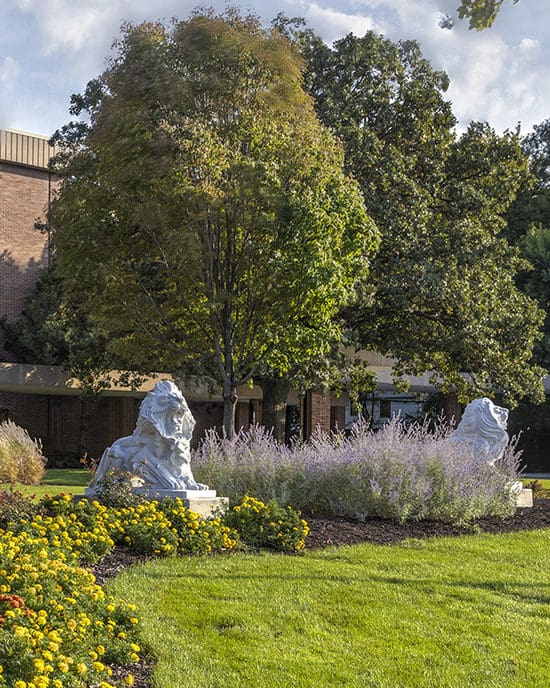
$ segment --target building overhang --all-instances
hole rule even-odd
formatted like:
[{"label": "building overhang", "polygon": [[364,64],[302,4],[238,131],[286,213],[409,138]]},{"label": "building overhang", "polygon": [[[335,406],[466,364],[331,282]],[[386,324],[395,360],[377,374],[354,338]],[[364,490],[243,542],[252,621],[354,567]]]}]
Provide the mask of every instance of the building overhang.
[{"label": "building overhang", "polygon": [[[77,396],[82,394],[82,384],[77,378],[71,377],[60,366],[50,366],[12,363],[0,363],[0,392],[49,395]],[[161,374],[143,378],[139,385],[133,386],[124,383],[124,374],[118,371],[111,371],[109,375],[110,383],[102,393],[105,396],[127,396],[142,398],[149,392],[160,379],[174,379],[171,375]],[[191,401],[222,401],[222,393],[213,393],[206,384],[191,382],[178,383],[187,399]],[[237,391],[240,399],[261,399],[262,395],[261,390],[257,387],[242,386]]]},{"label": "building overhang", "polygon": [[[78,396],[82,394],[82,386],[80,380],[69,376],[60,366],[51,366],[11,363],[0,363],[0,392],[22,393],[29,394]],[[102,394],[106,396],[129,396],[139,398],[144,397],[160,379],[173,379],[170,375],[160,374],[142,379],[140,384],[133,387],[123,382],[123,373],[113,370],[109,375],[111,382]],[[213,392],[206,384],[189,381],[177,382],[189,401],[222,401],[221,392]],[[381,391],[395,391],[396,387],[392,379],[391,368],[388,364],[392,360],[379,358],[368,364],[369,368],[376,374],[378,382],[377,388]],[[409,384],[408,391],[412,393],[425,393],[434,392],[435,388],[431,381],[434,373],[427,373],[422,376],[405,376],[405,381]],[[241,400],[262,399],[262,390],[257,386],[247,386],[238,387],[237,393]],[[550,376],[546,376],[543,382],[546,393],[550,394]],[[292,403],[297,403],[297,397],[293,396]]]}]

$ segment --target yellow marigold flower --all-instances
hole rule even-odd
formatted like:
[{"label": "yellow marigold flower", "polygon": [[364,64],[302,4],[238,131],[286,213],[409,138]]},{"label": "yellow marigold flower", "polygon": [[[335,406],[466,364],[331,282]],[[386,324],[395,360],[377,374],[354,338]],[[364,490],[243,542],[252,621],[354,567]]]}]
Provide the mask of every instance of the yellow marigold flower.
[{"label": "yellow marigold flower", "polygon": [[138,624],[139,622],[139,620],[135,617],[130,617],[129,622],[133,624]]},{"label": "yellow marigold flower", "polygon": [[98,661],[94,661],[92,664],[93,668],[98,672],[100,672],[104,671],[105,667],[106,666],[102,663]]},{"label": "yellow marigold flower", "polygon": [[48,687],[50,682],[48,677],[44,676],[37,676],[33,678],[33,680],[29,685],[29,686],[33,686],[35,688],[46,688]]},{"label": "yellow marigold flower", "polygon": [[90,656],[93,661],[94,659],[94,661],[98,659],[98,654],[94,651],[93,650],[89,652],[89,656]]},{"label": "yellow marigold flower", "polygon": [[67,673],[69,670],[69,664],[64,661],[59,661],[57,664],[58,669],[63,673]]},{"label": "yellow marigold flower", "polygon": [[134,677],[132,674],[128,674],[124,679],[124,683],[129,686],[133,686],[134,684]]},{"label": "yellow marigold flower", "polygon": [[27,684],[26,682],[22,680],[15,681],[14,688],[27,688]]},{"label": "yellow marigold flower", "polygon": [[88,669],[85,663],[81,662],[76,665],[76,670],[78,674],[82,674],[86,673]]}]

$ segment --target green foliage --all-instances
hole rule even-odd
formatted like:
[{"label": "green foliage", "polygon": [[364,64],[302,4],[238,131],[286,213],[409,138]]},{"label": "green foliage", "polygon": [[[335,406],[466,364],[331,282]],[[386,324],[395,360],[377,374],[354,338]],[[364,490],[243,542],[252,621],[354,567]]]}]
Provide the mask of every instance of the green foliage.
[{"label": "green foliage", "polygon": [[109,69],[73,102],[73,114],[88,113],[91,124],[68,125],[54,137],[64,150],[55,167],[63,182],[52,212],[59,269],[68,293],[109,337],[108,347],[135,369],[196,374],[223,388],[226,433],[232,434],[237,385],[247,383],[262,365],[284,372],[296,362],[324,353],[340,332],[333,316],[353,295],[354,284],[368,267],[366,260],[377,244],[377,232],[367,215],[357,185],[343,173],[342,148],[318,122],[312,103],[301,87],[301,60],[279,32],[263,30],[256,19],[230,12],[223,17],[197,13],[187,21],[176,22],[170,31],[159,23],[125,27]]},{"label": "green foliage", "polygon": [[90,542],[79,548],[87,534],[82,531],[83,525],[60,515],[54,518],[38,516],[0,533],[0,683],[1,688],[61,686],[69,688],[83,688],[90,685],[109,685],[110,663],[128,666],[138,660],[135,626],[138,622],[133,605],[119,602],[96,585],[92,574],[76,564]]},{"label": "green foliage", "polygon": [[116,542],[127,546],[137,553],[151,555],[164,556],[175,553],[178,541],[177,535],[172,531],[170,522],[162,512],[158,510],[155,502],[145,502],[136,506],[130,506],[114,510],[111,514],[110,528]]},{"label": "green foliage", "polygon": [[41,274],[37,281],[31,296],[26,299],[24,308],[20,316],[13,324],[5,322],[0,324],[6,335],[6,349],[12,352],[18,362],[25,363],[60,366],[79,379],[85,392],[92,393],[98,391],[106,382],[105,375],[114,362],[108,360],[106,353],[106,341],[92,324],[80,308],[64,299],[61,280],[55,270],[55,265],[53,261]]},{"label": "green foliage", "polygon": [[396,359],[395,377],[435,371],[433,383],[443,391],[455,391],[463,402],[501,389],[509,406],[526,393],[540,401],[544,371],[531,363],[531,354],[544,316],[534,300],[516,288],[514,278],[523,265],[518,250],[509,246],[503,235],[506,213],[516,194],[529,180],[528,165],[517,134],[498,135],[486,124],[473,123],[459,139],[453,130],[455,120],[444,94],[449,82],[445,73],[434,71],[414,41],[394,43],[369,31],[361,39],[350,34],[329,48],[307,30],[294,34],[307,62],[306,84],[315,101],[320,120],[335,131],[344,144],[347,168],[358,179],[368,210],[382,233],[382,244],[371,265],[368,282],[359,289],[359,300],[344,312],[356,347],[379,351]]},{"label": "green foliage", "polygon": [[231,549],[235,547],[237,534],[229,529],[219,517],[206,519],[185,507],[179,498],[175,499],[165,498],[158,505],[158,510],[163,513],[170,522],[172,530],[177,536],[177,552],[183,554],[207,554]]},{"label": "green foliage", "polygon": [[31,519],[37,512],[38,508],[37,503],[32,496],[28,496],[17,490],[10,489],[10,490],[0,492],[0,529],[6,529],[9,523],[18,521]]},{"label": "green foliage", "polygon": [[181,500],[166,499],[161,502],[155,501],[148,501],[137,505],[109,511],[109,528],[116,543],[124,545],[141,554],[163,556],[178,554],[207,554],[232,549],[236,544],[230,533],[230,529],[223,524],[219,518],[205,519],[183,506]]},{"label": "green foliage", "polygon": [[527,184],[523,185],[518,196],[508,212],[508,221],[507,236],[510,242],[517,246],[528,263],[518,276],[517,283],[523,291],[538,302],[546,314],[543,331],[543,338],[535,347],[534,360],[548,370],[550,366],[550,178],[550,119],[536,126],[533,131],[522,140],[522,147],[529,160],[532,177]]},{"label": "green foliage", "polygon": [[0,482],[7,483],[38,484],[44,474],[46,460],[42,453],[42,449],[40,441],[32,439],[27,431],[8,420],[0,424]]},{"label": "green foliage", "polygon": [[119,509],[126,508],[145,501],[142,497],[134,492],[132,488],[131,479],[132,475],[130,473],[121,471],[109,471],[98,481],[96,493],[99,502],[108,507]]},{"label": "green foliage", "polygon": [[282,507],[274,499],[267,504],[246,494],[239,502],[231,507],[224,515],[223,520],[230,528],[235,530],[243,542],[251,547],[260,548],[264,547],[278,551],[290,553],[302,550],[305,546],[305,539],[309,531],[306,521],[300,517],[300,513],[289,507]]},{"label": "green foliage", "polygon": [[550,498],[550,495],[548,491],[544,486],[542,482],[538,480],[532,480],[525,486],[533,491],[533,499],[546,499]]},{"label": "green foliage", "polygon": [[[474,29],[478,31],[491,27],[500,10],[504,0],[462,0],[458,8],[458,15],[460,19],[467,19],[469,23],[469,30]],[[513,0],[515,5],[519,0]]]}]

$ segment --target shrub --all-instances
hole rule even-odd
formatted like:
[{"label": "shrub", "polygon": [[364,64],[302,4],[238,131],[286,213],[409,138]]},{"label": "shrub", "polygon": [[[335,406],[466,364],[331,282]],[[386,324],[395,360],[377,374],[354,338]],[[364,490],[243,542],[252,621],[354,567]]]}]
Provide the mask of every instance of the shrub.
[{"label": "shrub", "polygon": [[144,502],[133,506],[109,510],[109,528],[112,536],[116,543],[126,545],[137,553],[149,555],[165,556],[176,552],[178,541],[178,536],[172,529],[170,521],[166,517],[164,513],[157,508],[157,502]]},{"label": "shrub", "polygon": [[11,489],[0,491],[0,528],[6,529],[10,523],[30,519],[38,512],[38,505],[33,497],[29,497],[16,490]]},{"label": "shrub", "polygon": [[212,552],[230,550],[236,546],[235,534],[229,527],[223,523],[221,517],[206,519],[185,507],[180,499],[173,499],[165,498],[158,504],[158,508],[168,519],[174,532],[177,536],[177,552],[183,554],[207,554]]},{"label": "shrub", "polygon": [[538,480],[533,480],[526,486],[533,491],[533,498],[538,499],[546,499],[550,498],[548,490],[544,488],[544,485]]},{"label": "shrub", "polygon": [[248,493],[267,503],[274,498],[282,505],[291,504],[305,512],[320,512],[362,519],[373,516],[398,520],[427,519],[458,523],[489,515],[503,516],[513,513],[516,504],[509,486],[517,477],[520,454],[513,440],[496,466],[491,466],[464,443],[453,442],[447,426],[431,428],[426,424],[405,425],[398,419],[394,419],[379,431],[373,432],[363,425],[356,426],[350,436],[319,434],[306,443],[290,448],[279,444],[265,431],[255,428],[227,441],[210,432],[194,455],[194,472],[198,479],[211,485],[235,503]]},{"label": "shrub", "polygon": [[131,479],[131,474],[127,472],[110,471],[103,476],[97,483],[97,500],[107,507],[120,508],[128,508],[146,501],[143,497],[135,493],[132,488]]},{"label": "shrub", "polygon": [[284,552],[297,552],[305,547],[305,539],[309,531],[306,521],[300,518],[300,514],[289,506],[285,508],[281,506],[274,500],[266,504],[259,500],[247,495],[227,511],[223,518],[225,524],[238,533],[240,539],[246,544],[255,548],[264,547]]},{"label": "shrub", "polygon": [[247,431],[238,433],[233,439],[222,438],[213,430],[208,430],[193,456],[193,471],[196,479],[206,484],[214,486],[218,493],[228,497],[234,503],[246,494],[252,494],[266,502],[274,499],[285,505],[291,502],[298,503],[302,491],[307,491],[305,484],[304,466],[299,448],[294,450],[277,442],[267,430],[260,426],[253,426]]},{"label": "shrub", "polygon": [[46,459],[43,455],[40,441],[32,439],[27,431],[8,420],[0,424],[0,483],[12,483],[19,482],[25,484],[38,484],[44,475]]}]

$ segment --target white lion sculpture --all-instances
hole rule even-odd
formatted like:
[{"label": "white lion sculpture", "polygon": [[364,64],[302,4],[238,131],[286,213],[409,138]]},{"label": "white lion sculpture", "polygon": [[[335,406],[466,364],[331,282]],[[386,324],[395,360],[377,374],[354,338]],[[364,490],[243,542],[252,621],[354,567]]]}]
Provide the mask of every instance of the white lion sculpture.
[{"label": "white lion sculpture", "polygon": [[86,491],[87,496],[91,496],[98,491],[98,484],[104,476],[110,472],[127,472],[131,474],[134,486],[165,490],[208,490],[207,486],[196,482],[193,477],[190,465],[190,443],[195,421],[181,392],[176,385],[169,381],[164,380],[157,383],[142,402],[135,430],[131,436],[120,438],[104,451],[94,477]]},{"label": "white lion sculpture", "polygon": [[488,398],[479,398],[467,405],[457,429],[452,433],[451,437],[454,441],[467,443],[477,452],[486,459],[489,465],[494,465],[502,456],[509,441],[509,436],[507,432],[508,409],[497,406]]}]

